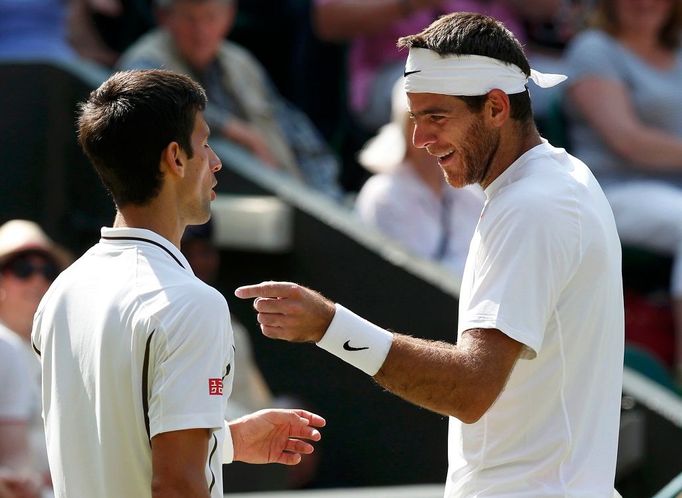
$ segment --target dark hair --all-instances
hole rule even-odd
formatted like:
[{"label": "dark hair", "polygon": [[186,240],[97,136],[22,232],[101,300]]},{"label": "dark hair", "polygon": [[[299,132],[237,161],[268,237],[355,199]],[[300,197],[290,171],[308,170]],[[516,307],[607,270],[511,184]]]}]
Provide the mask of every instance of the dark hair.
[{"label": "dark hair", "polygon": [[187,76],[163,70],[136,70],[116,73],[90,94],[88,100],[79,107],[78,127],[79,141],[81,145],[118,207],[130,204],[145,204],[157,195],[161,187],[162,175],[159,166],[162,151],[172,142],[177,142],[190,158],[193,154],[191,139],[197,113],[206,107],[206,96],[204,90]]},{"label": "dark hair", "polygon": [[[670,50],[676,50],[680,45],[680,38],[682,31],[682,5],[678,0],[674,0],[670,15],[666,22],[658,34],[658,40],[661,45]],[[620,28],[617,17],[615,4],[614,0],[602,0],[597,3],[590,25],[594,27],[602,30],[614,36],[618,34]]]},{"label": "dark hair", "polygon": [[[398,40],[398,47],[429,49],[441,55],[476,55],[490,57],[519,67],[526,75],[530,77],[530,65],[518,40],[502,23],[488,16],[472,13],[457,12],[439,18],[421,32],[417,34],[403,37]],[[529,124],[533,117],[528,89],[521,93],[509,95],[511,109],[510,114],[513,119]],[[484,96],[460,96],[471,111],[479,112],[488,97]]]}]

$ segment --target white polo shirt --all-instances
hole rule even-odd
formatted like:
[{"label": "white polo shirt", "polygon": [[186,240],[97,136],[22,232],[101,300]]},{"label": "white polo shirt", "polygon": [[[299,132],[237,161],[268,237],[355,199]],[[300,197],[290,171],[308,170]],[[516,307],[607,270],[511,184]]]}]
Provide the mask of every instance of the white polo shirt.
[{"label": "white polo shirt", "polygon": [[[225,407],[232,386],[234,349],[228,307],[221,294],[195,277],[182,253],[166,239],[146,229],[103,228],[101,240],[58,277],[41,302],[35,317],[32,341],[41,358],[43,413],[55,495],[59,498],[87,497],[92,498],[151,497],[152,466],[150,440],[159,433],[192,428],[207,428],[212,431],[208,444],[206,478],[213,498],[223,497],[222,477]],[[232,445],[229,439],[226,446],[230,454]]]},{"label": "white polo shirt", "polygon": [[560,498],[613,496],[622,383],[624,328],[620,245],[611,209],[593,175],[582,162],[545,142],[522,155],[485,190],[487,200],[471,245],[460,294],[458,334],[473,328],[498,329],[525,346],[499,398],[479,421],[468,425],[450,417],[449,444],[449,468],[445,494],[447,498],[471,497]]}]

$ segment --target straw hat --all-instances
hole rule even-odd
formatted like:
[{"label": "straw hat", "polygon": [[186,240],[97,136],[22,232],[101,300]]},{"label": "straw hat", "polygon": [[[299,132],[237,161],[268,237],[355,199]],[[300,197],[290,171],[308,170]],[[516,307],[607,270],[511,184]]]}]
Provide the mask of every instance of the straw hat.
[{"label": "straw hat", "polygon": [[27,220],[15,219],[7,222],[0,227],[0,264],[2,264],[17,254],[22,252],[35,251],[41,252],[47,255],[57,263],[62,270],[70,264],[71,258],[67,251],[52,241],[36,223]]},{"label": "straw hat", "polygon": [[391,122],[381,127],[378,133],[363,146],[358,155],[358,162],[368,170],[374,173],[387,173],[396,169],[405,159],[407,144],[406,129],[408,117],[408,102],[406,93],[404,89],[404,77],[397,80],[392,89],[392,96]]}]

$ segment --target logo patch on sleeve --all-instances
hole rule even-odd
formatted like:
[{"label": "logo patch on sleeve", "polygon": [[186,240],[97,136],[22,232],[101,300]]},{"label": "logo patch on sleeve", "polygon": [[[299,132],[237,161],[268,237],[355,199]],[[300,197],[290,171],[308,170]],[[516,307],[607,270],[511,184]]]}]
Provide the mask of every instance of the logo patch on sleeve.
[{"label": "logo patch on sleeve", "polygon": [[221,378],[209,378],[209,395],[213,396],[214,395],[223,395],[223,382]]}]

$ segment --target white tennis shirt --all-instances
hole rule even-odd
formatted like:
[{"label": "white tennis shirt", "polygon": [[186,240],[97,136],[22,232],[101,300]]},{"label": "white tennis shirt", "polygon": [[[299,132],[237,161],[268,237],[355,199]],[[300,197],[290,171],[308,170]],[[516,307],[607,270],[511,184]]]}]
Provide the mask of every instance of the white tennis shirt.
[{"label": "white tennis shirt", "polygon": [[[205,473],[213,498],[223,497],[222,468],[226,401],[231,391],[234,350],[228,307],[221,294],[195,277],[186,259],[174,245],[156,233],[144,229],[103,228],[101,241],[90,249],[55,281],[41,302],[35,317],[32,341],[41,358],[43,411],[50,465],[56,498],[88,497],[92,498],[151,497],[151,438],[160,433],[191,428],[211,429]],[[231,440],[227,431],[227,459],[231,460]]]},{"label": "white tennis shirt", "polygon": [[611,209],[592,173],[582,162],[545,142],[522,155],[485,190],[487,198],[467,259],[460,296],[458,334],[473,328],[498,329],[524,345],[524,350],[498,400],[478,422],[468,425],[450,417],[449,444],[449,467],[445,497],[459,497],[609,497],[613,494],[619,425],[624,339],[624,327],[620,245]]},{"label": "white tennis shirt", "polygon": [[[470,247],[460,293],[458,335],[475,328],[498,329],[525,346],[500,396],[479,421],[467,425],[452,416],[449,421],[449,465],[444,498],[600,498],[613,496],[619,426],[624,346],[624,324],[620,245],[611,209],[592,173],[582,162],[545,142],[522,155],[485,190],[487,199]],[[365,346],[362,335],[375,326],[339,305],[325,336]],[[335,355],[359,367],[377,355],[369,346],[349,353]]]}]

